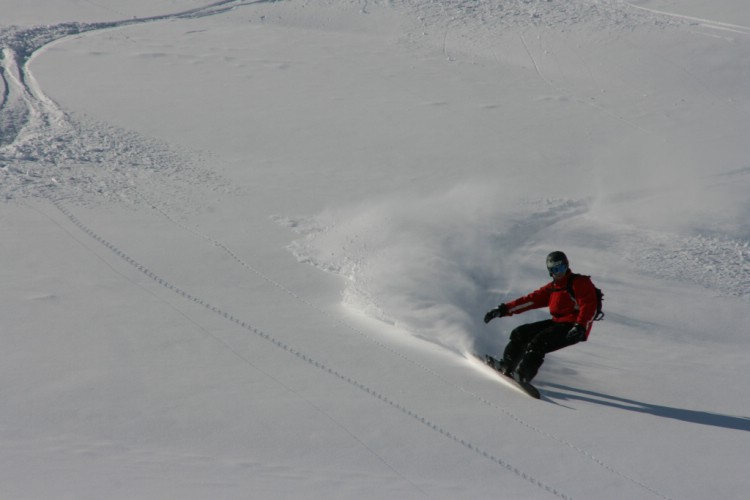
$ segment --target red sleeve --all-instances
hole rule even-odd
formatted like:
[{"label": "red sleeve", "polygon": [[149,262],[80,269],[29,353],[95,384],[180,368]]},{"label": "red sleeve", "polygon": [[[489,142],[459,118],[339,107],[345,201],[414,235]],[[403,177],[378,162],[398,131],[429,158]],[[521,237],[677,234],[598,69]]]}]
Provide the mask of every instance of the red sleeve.
[{"label": "red sleeve", "polygon": [[549,306],[548,305],[552,291],[553,283],[548,283],[548,284],[529,294],[506,303],[509,311],[509,315],[519,314],[530,310]]}]

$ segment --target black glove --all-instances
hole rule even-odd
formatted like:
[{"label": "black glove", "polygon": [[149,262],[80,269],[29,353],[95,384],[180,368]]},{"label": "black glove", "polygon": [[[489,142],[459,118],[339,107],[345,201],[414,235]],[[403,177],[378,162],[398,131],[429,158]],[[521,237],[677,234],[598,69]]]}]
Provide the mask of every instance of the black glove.
[{"label": "black glove", "polygon": [[501,304],[485,314],[484,321],[487,325],[492,319],[501,317],[508,316],[509,312],[508,308],[505,304]]},{"label": "black glove", "polygon": [[580,342],[586,340],[586,331],[585,327],[579,324],[575,324],[567,334],[566,337],[568,341],[573,342]]}]

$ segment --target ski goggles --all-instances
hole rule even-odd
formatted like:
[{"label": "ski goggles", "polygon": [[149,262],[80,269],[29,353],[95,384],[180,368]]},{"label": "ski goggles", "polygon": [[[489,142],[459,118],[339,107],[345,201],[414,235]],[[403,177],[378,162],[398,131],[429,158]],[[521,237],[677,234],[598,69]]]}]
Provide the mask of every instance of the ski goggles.
[{"label": "ski goggles", "polygon": [[568,265],[562,262],[561,263],[548,267],[549,275],[555,277],[553,276],[558,276],[564,274],[568,269]]}]

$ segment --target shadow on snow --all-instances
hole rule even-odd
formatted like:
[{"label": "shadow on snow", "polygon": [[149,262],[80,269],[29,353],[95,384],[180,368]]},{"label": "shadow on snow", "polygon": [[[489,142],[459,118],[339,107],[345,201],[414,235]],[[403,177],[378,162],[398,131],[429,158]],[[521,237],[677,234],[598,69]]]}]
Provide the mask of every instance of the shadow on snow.
[{"label": "shadow on snow", "polygon": [[544,394],[552,400],[577,400],[650,415],[678,420],[690,423],[743,431],[750,431],[750,418],[726,415],[704,411],[684,409],[642,402],[581,389],[573,388],[548,382],[544,387]]}]

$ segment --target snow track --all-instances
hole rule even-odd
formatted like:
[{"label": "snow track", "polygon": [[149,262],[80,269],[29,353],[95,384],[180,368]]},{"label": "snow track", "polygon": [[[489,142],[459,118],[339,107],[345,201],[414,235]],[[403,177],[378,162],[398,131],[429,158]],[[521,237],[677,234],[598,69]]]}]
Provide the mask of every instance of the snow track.
[{"label": "snow track", "polygon": [[[208,182],[207,173],[172,152],[166,146],[131,133],[96,123],[86,123],[74,119],[44,94],[28,67],[34,56],[52,43],[73,35],[140,24],[178,19],[190,19],[218,15],[239,7],[265,3],[269,0],[224,0],[202,7],[171,14],[109,22],[89,23],[72,22],[49,26],[0,28],[0,82],[3,88],[0,104],[0,199],[33,196],[83,197],[121,199],[127,196],[134,183],[145,184],[160,178],[160,182],[191,178],[201,178]],[[106,172],[101,169],[102,163],[109,166]]]},{"label": "snow track", "polygon": [[[79,219],[59,201],[51,200],[52,204],[74,225],[92,239],[106,248],[118,257],[156,283],[183,298],[238,326],[309,365],[330,375],[336,379],[352,386],[398,411],[447,439],[484,458],[521,479],[530,483],[537,488],[558,498],[565,499],[572,498],[557,489],[547,484],[542,480],[518,468],[508,461],[463,438],[457,433],[439,425],[429,418],[413,410],[407,405],[401,403],[348,375],[309,356],[304,352],[280,340],[273,335],[254,326],[250,323],[207,301],[177,286],[132,258],[117,246],[102,237]],[[333,421],[369,451],[375,453],[342,424],[322,408],[316,405],[294,390],[285,386],[289,390],[315,407],[316,411],[320,412]],[[219,337],[202,328],[205,334],[231,352],[243,362],[258,370],[262,371],[248,359]],[[397,474],[404,477],[382,458],[377,457]],[[272,374],[263,371],[270,378],[279,382]]]},{"label": "snow track", "polygon": [[743,35],[750,35],[750,27],[746,26],[717,21],[696,17],[644,7],[630,3],[626,3],[630,7],[656,15],[677,19],[688,22],[692,25],[696,24],[700,26],[706,27],[714,30],[725,31]]}]

